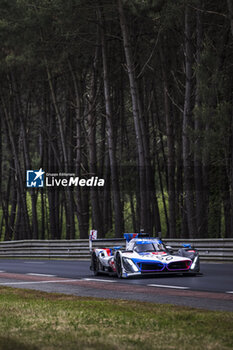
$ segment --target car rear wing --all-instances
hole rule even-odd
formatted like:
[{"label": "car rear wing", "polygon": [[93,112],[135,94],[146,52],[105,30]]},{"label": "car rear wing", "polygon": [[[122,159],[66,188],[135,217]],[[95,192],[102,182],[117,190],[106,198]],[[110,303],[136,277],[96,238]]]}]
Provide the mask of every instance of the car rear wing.
[{"label": "car rear wing", "polygon": [[131,239],[135,238],[138,238],[138,233],[124,233],[124,239],[125,237],[127,244]]},{"label": "car rear wing", "polygon": [[126,249],[128,245],[131,240],[135,238],[141,238],[154,239],[151,234],[142,232],[140,233],[124,233],[124,237],[126,241]]},{"label": "car rear wing", "polygon": [[153,237],[152,236],[152,235],[148,233],[124,233],[124,237],[128,243],[131,239],[136,238],[155,238]]}]

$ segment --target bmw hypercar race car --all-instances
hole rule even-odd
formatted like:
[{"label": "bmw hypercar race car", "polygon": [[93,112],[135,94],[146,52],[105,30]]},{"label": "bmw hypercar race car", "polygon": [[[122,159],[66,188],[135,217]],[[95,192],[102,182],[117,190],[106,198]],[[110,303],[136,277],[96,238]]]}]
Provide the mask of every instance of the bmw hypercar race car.
[{"label": "bmw hypercar race car", "polygon": [[195,274],[199,273],[200,269],[199,254],[197,250],[188,245],[183,245],[176,254],[173,253],[172,248],[165,245],[160,238],[154,238],[144,234],[124,234],[126,241],[126,247],[125,251],[122,247],[104,248],[97,248],[92,250],[91,260],[91,264],[90,268],[95,275],[106,273],[110,275],[116,275],[120,278],[126,278],[131,276],[155,274]]}]

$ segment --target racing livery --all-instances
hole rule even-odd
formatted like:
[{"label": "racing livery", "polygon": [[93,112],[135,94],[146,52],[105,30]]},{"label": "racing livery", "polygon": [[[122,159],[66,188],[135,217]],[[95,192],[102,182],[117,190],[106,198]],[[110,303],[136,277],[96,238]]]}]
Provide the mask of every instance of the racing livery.
[{"label": "racing livery", "polygon": [[193,248],[189,245],[183,245],[176,254],[174,254],[171,247],[165,245],[160,238],[149,237],[151,235],[143,234],[124,234],[126,241],[126,247],[125,251],[122,247],[104,248],[97,248],[92,250],[91,260],[91,264],[90,268],[96,276],[101,273],[106,273],[110,275],[116,274],[119,278],[126,278],[132,276],[152,274],[170,274],[174,273],[189,274],[197,274],[200,270],[199,255],[198,251]]}]

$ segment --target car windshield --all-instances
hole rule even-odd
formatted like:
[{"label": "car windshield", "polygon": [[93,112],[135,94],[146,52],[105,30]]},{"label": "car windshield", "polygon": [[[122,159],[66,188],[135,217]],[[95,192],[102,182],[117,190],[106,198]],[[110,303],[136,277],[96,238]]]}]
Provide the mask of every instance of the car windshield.
[{"label": "car windshield", "polygon": [[141,243],[136,243],[134,247],[134,250],[139,253],[142,252],[166,252],[166,248],[164,244],[162,243],[155,243],[157,242],[149,243],[143,243],[139,242]]},{"label": "car windshield", "polygon": [[134,248],[136,252],[140,253],[141,252],[155,251],[154,245],[151,243],[142,243],[144,244],[139,243],[141,244],[136,244]]}]

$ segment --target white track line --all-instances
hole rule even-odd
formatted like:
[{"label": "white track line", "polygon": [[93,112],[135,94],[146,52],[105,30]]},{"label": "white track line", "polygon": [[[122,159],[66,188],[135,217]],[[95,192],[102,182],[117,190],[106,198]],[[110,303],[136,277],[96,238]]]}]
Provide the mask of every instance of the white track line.
[{"label": "white track line", "polygon": [[24,262],[24,264],[45,264],[45,262]]},{"label": "white track line", "polygon": [[0,273],[4,273],[6,272],[1,270]]},{"label": "white track line", "polygon": [[185,290],[190,289],[189,287],[175,286],[167,285],[151,284],[146,285],[152,287],[165,288],[176,289],[180,289]]},{"label": "white track line", "polygon": [[233,291],[226,291],[226,293],[231,294],[233,294]]},{"label": "white track line", "polygon": [[108,280],[98,279],[88,278],[84,278],[80,280],[84,281],[88,281],[103,282],[115,283],[118,281],[112,280]]},{"label": "white track line", "polygon": [[26,275],[32,276],[47,277],[56,277],[56,275],[47,274],[33,273],[27,273]]}]

